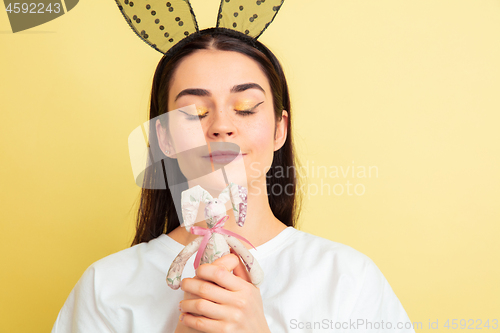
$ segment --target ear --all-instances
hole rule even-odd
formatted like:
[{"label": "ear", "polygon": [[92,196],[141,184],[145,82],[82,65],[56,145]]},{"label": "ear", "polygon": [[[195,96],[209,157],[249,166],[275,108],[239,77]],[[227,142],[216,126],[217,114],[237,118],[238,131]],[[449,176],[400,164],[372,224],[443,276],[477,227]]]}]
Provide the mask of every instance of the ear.
[{"label": "ear", "polygon": [[156,130],[159,146],[161,150],[166,156],[171,158],[176,159],[175,148],[174,148],[171,140],[170,137],[167,132],[167,129],[163,127],[159,119],[157,119],[155,124],[156,128]]},{"label": "ear", "polygon": [[211,195],[199,185],[195,186],[182,192],[181,197],[181,203],[182,215],[184,226],[189,233],[191,227],[195,224],[198,213],[199,206],[201,201],[206,202],[212,199]]},{"label": "ear", "polygon": [[280,120],[276,122],[275,135],[274,151],[276,151],[280,149],[284,144],[286,140],[287,136],[288,128],[288,112],[285,110],[282,111],[282,116]]},{"label": "ear", "polygon": [[229,191],[231,199],[233,212],[235,217],[235,220],[238,226],[242,227],[245,222],[247,211],[247,198],[248,192],[246,188],[242,186],[235,184],[231,182],[228,187],[230,191]]}]

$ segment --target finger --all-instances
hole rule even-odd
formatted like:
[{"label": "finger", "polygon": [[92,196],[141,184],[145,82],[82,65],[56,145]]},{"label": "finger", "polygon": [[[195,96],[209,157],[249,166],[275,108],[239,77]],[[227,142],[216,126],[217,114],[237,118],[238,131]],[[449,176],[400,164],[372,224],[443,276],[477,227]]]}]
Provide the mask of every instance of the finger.
[{"label": "finger", "polygon": [[[225,267],[229,266],[230,267],[234,267],[233,269],[233,274],[250,283],[252,283],[249,273],[244,263],[240,257],[234,250],[233,248],[230,248],[231,256],[222,260],[224,257],[228,257],[227,255],[213,262],[212,264],[217,265],[219,265]],[[236,257],[237,261],[235,261],[232,257]],[[232,260],[229,262],[227,261]],[[235,263],[236,265],[234,268]]]},{"label": "finger", "polygon": [[226,268],[227,271],[232,271],[241,263],[238,256],[234,253],[230,253],[230,254],[225,255],[218,259],[213,262],[212,265],[214,265]]},{"label": "finger", "polygon": [[[199,297],[190,293],[186,292],[184,292],[184,300],[199,299]],[[179,304],[179,311],[181,311],[180,302]]]},{"label": "finger", "polygon": [[[182,280],[181,289],[191,297],[199,299],[200,298],[217,303],[222,304],[226,304],[230,302],[231,298],[230,292],[222,287],[212,282],[197,278],[186,278]],[[235,276],[228,272],[227,273],[234,277]]]},{"label": "finger", "polygon": [[179,303],[179,310],[184,313],[188,313],[203,316],[212,319],[216,320],[220,320],[224,319],[224,315],[226,312],[223,305],[218,304],[205,299],[201,299],[197,298],[199,299],[184,300]]},{"label": "finger", "polygon": [[192,299],[197,299],[200,297],[198,296],[185,291],[184,294],[184,298],[185,300]]},{"label": "finger", "polygon": [[177,326],[179,328],[183,327],[185,328],[181,330],[177,330],[176,328],[176,333],[177,331],[181,332],[198,333],[203,333],[203,332],[196,330],[186,325],[186,322],[183,321],[184,317],[190,314],[185,313],[181,313],[178,319]]},{"label": "finger", "polygon": [[212,282],[216,284],[221,287],[230,291],[238,291],[242,289],[247,282],[239,277],[230,272],[227,267],[229,267],[231,270],[236,267],[239,260],[232,254],[228,254],[227,257],[230,256],[234,258],[230,261],[232,265],[228,265],[220,264],[222,265],[214,264],[206,264],[199,266],[196,272],[196,276],[201,279]]},{"label": "finger", "polygon": [[[238,257],[240,263],[233,269],[233,274],[237,276],[250,283],[251,283],[251,279],[249,273],[244,264],[239,256]],[[236,254],[232,248],[229,250],[236,255]]]},{"label": "finger", "polygon": [[[201,332],[210,333],[219,333],[224,331],[223,324],[224,326],[224,322],[204,317],[205,316],[198,316],[192,315],[188,313],[182,313],[178,319],[186,326]],[[224,330],[227,331],[233,331],[231,330]]]},{"label": "finger", "polygon": [[231,248],[230,249],[231,255],[226,255],[218,259],[212,263],[213,265],[220,266],[225,268],[229,271],[233,271],[233,273],[248,282],[251,282],[251,280],[245,265],[237,253]]}]

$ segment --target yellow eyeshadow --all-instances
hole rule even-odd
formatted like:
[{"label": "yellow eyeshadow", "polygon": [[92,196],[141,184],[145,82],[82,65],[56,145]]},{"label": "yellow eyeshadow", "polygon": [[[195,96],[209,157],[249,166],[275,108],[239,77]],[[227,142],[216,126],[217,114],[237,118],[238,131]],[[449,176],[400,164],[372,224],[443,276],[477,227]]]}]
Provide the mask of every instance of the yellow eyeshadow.
[{"label": "yellow eyeshadow", "polygon": [[[241,111],[245,110],[249,110],[255,106],[255,102],[253,101],[240,101],[242,102],[235,103],[234,106],[235,110]],[[202,116],[206,115],[209,111],[207,107],[201,106],[197,106],[196,108],[198,116]]]},{"label": "yellow eyeshadow", "polygon": [[206,107],[197,107],[197,114],[198,116],[202,116],[206,114],[208,111]]},{"label": "yellow eyeshadow", "polygon": [[252,101],[243,101],[235,104],[235,109],[240,110],[248,110],[252,108],[253,107],[255,103]]}]

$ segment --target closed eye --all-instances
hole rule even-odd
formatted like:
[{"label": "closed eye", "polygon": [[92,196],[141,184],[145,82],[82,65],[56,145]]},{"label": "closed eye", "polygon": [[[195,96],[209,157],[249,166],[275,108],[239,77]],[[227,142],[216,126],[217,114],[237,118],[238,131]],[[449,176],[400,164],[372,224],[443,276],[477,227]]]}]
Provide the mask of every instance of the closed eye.
[{"label": "closed eye", "polygon": [[[253,111],[256,108],[261,104],[263,103],[263,101],[259,103],[255,105],[255,106],[248,110],[233,110],[239,115],[244,116],[248,116],[257,112]],[[208,115],[209,112],[205,112],[204,114],[198,115],[192,115],[185,112],[181,110],[178,111],[180,111],[186,115],[186,119],[189,120],[200,120],[204,118]]]},{"label": "closed eye", "polygon": [[193,115],[185,112],[181,110],[178,111],[180,111],[186,115],[186,119],[189,120],[196,120],[201,119],[207,116],[208,114],[208,112],[203,113],[205,114],[199,115]]},{"label": "closed eye", "polygon": [[235,110],[238,115],[247,116],[251,114],[253,114],[256,112],[249,110]]},{"label": "closed eye", "polygon": [[258,107],[258,106],[264,102],[263,100],[262,102],[261,102],[257,104],[249,110],[234,110],[238,113],[237,114],[244,116],[247,116],[255,113],[254,109]]}]

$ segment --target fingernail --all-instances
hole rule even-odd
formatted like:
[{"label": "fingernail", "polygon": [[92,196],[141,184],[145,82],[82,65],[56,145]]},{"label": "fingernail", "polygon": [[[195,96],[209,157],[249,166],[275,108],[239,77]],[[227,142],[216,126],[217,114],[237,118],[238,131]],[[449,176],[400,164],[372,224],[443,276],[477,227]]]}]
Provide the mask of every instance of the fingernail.
[{"label": "fingernail", "polygon": [[182,313],[179,318],[180,321],[182,321],[185,315],[186,314]]},{"label": "fingernail", "polygon": [[180,309],[178,310],[182,312],[181,307],[181,302],[179,302],[178,308]]}]

